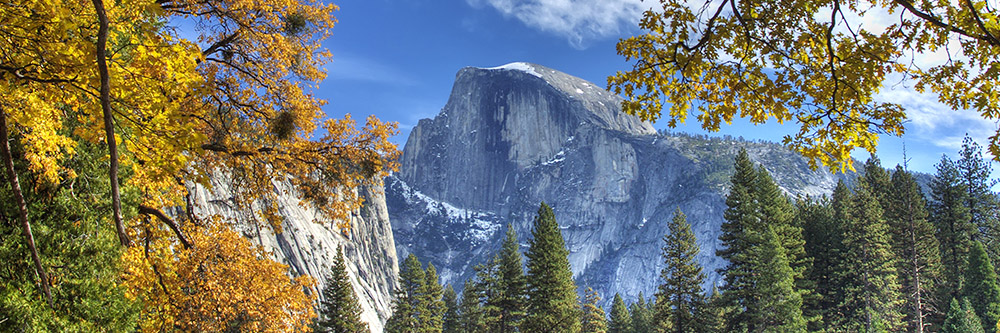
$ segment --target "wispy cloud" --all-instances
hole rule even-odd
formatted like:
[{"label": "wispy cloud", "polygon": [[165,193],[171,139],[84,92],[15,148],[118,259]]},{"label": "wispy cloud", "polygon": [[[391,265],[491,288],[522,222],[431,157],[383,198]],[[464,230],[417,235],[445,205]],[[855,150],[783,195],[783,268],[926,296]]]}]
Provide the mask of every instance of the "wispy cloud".
[{"label": "wispy cloud", "polygon": [[506,17],[512,17],[535,29],[565,37],[574,48],[585,48],[589,41],[616,36],[636,25],[643,12],[650,7],[652,2],[644,3],[640,0],[467,0],[468,4],[475,8],[491,7]]},{"label": "wispy cloud", "polygon": [[326,66],[328,73],[328,80],[362,81],[407,86],[414,85],[418,82],[404,71],[375,61],[355,56],[340,54],[335,54],[332,59],[332,62]]},{"label": "wispy cloud", "polygon": [[912,87],[901,84],[891,85],[887,84],[876,97],[877,100],[901,104],[906,110],[908,119],[907,128],[907,135],[919,140],[931,143],[936,146],[954,151],[958,149],[961,145],[962,138],[967,134],[980,144],[988,143],[988,138],[997,130],[997,124],[995,120],[985,119],[973,110],[956,110],[940,102],[936,94],[924,92],[918,92]]}]

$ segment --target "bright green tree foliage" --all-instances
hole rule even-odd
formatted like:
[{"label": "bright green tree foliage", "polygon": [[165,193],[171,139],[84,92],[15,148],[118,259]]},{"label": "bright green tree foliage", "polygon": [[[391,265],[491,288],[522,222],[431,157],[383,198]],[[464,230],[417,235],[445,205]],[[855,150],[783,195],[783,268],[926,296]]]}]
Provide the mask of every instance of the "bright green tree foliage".
[{"label": "bright green tree foliage", "polygon": [[723,296],[734,308],[727,321],[730,325],[729,330],[766,331],[804,331],[806,322],[802,314],[802,298],[796,287],[797,272],[792,267],[785,244],[789,244],[796,252],[800,251],[804,261],[804,250],[800,239],[792,239],[796,234],[801,238],[801,231],[792,232],[791,207],[787,207],[788,219],[776,219],[774,215],[783,215],[786,209],[780,205],[788,203],[786,198],[782,203],[782,197],[769,190],[773,184],[766,172],[755,170],[745,150],[736,155],[735,172],[731,179],[731,188],[726,200],[726,209],[720,239],[725,247],[716,253],[730,262],[728,266],[719,271],[727,276]]},{"label": "bright green tree foliage", "polygon": [[419,294],[420,300],[418,310],[421,326],[420,332],[425,332],[440,333],[443,325],[443,316],[446,309],[442,297],[443,289],[440,284],[436,270],[433,264],[428,263],[425,273],[425,281],[423,288]]},{"label": "bright green tree foliage", "polygon": [[582,332],[586,332],[603,333],[607,332],[607,324],[605,318],[605,311],[597,304],[601,299],[598,293],[588,286],[585,291],[585,300],[582,306],[582,315],[581,322]]},{"label": "bright green tree foliage", "polygon": [[708,297],[705,309],[702,313],[702,318],[706,332],[725,332],[726,323],[725,320],[728,309],[724,299],[715,286],[713,286],[712,290]]},{"label": "bright green tree foliage", "polygon": [[460,321],[458,300],[458,296],[451,284],[448,284],[444,290],[442,298],[445,308],[443,318],[442,333],[457,333],[462,332],[460,328]]},{"label": "bright green tree foliage", "polygon": [[700,265],[697,260],[697,256],[700,251],[694,234],[682,211],[678,208],[668,226],[668,234],[663,237],[665,243],[662,254],[665,266],[660,275],[661,283],[656,294],[655,319],[658,332],[687,332],[702,331],[700,314],[705,302],[701,286],[704,282],[705,276]]},{"label": "bright green tree foliage", "polygon": [[[812,263],[811,269],[807,273],[807,277],[815,287],[815,291],[812,297],[802,299],[804,303],[803,312],[807,317],[819,317],[821,321],[811,322],[809,326],[810,331],[818,331],[825,327],[830,327],[837,314],[837,308],[841,302],[842,294],[840,279],[842,275],[839,269],[843,253],[842,231],[840,222],[835,220],[832,201],[824,197],[820,199],[800,199],[796,205],[798,210],[796,217],[799,225],[803,226],[803,237],[805,241],[805,250]],[[838,182],[834,192],[840,201],[850,197],[850,191],[842,182]]]},{"label": "bright green tree foliage", "polygon": [[997,194],[992,191],[992,187],[998,182],[990,178],[992,173],[991,161],[983,159],[980,146],[966,135],[959,153],[959,158],[955,164],[960,174],[961,181],[968,194],[965,205],[968,209],[972,225],[978,230],[972,234],[973,240],[980,240],[985,246],[992,262],[997,262],[1000,258],[1000,209]]},{"label": "bright green tree foliage", "polygon": [[526,306],[526,283],[522,263],[522,257],[519,250],[519,245],[516,234],[512,226],[508,225],[506,236],[500,251],[484,269],[488,276],[481,276],[480,280],[486,283],[488,290],[485,294],[486,321],[490,325],[493,332],[516,332],[524,318]]},{"label": "bright green tree foliage", "polygon": [[632,320],[629,311],[619,293],[616,293],[613,299],[610,315],[607,326],[608,333],[630,333]]},{"label": "bright green tree foliage", "polygon": [[651,302],[647,302],[642,292],[640,292],[637,301],[631,304],[629,308],[630,316],[632,320],[631,327],[631,332],[636,333],[655,332],[655,326],[654,309],[655,305]]},{"label": "bright green tree foliage", "polygon": [[982,322],[973,309],[968,300],[963,298],[961,307],[956,299],[951,300],[949,309],[940,333],[984,333]]},{"label": "bright green tree foliage", "polygon": [[411,253],[404,261],[400,270],[399,281],[399,289],[396,290],[396,294],[393,302],[393,314],[386,323],[386,331],[391,332],[420,332],[424,324],[420,321],[421,299],[422,301],[421,292],[427,290],[425,273],[417,257]]},{"label": "bright green tree foliage", "polygon": [[569,250],[567,250],[553,211],[548,205],[542,203],[534,221],[530,246],[525,255],[527,259],[527,286],[528,290],[527,315],[522,326],[523,331],[532,332],[553,331],[574,333],[580,331],[578,299],[568,259]]},{"label": "bright green tree foliage", "polygon": [[982,243],[975,241],[970,252],[962,294],[971,304],[977,315],[981,318],[986,332],[995,332],[992,323],[1000,321],[1000,281]]},{"label": "bright green tree foliage", "polygon": [[465,284],[462,293],[461,301],[459,305],[459,323],[461,332],[487,332],[487,326],[484,317],[476,282],[470,279]]},{"label": "bright green tree foliage", "polygon": [[320,303],[321,308],[319,321],[315,330],[317,332],[346,333],[355,333],[370,332],[367,323],[362,322],[360,318],[362,311],[348,274],[342,248],[339,247],[325,286],[322,292],[323,298]]},{"label": "bright green tree foliage", "polygon": [[900,286],[897,279],[896,262],[891,246],[892,239],[877,199],[863,179],[859,184],[852,199],[844,230],[845,257],[841,269],[845,274],[845,297],[842,306],[844,317],[840,326],[844,329],[863,332],[893,331],[899,329],[902,323]]},{"label": "bright green tree foliage", "polygon": [[932,193],[932,200],[930,204],[931,219],[937,230],[937,237],[939,241],[944,280],[940,287],[940,300],[958,298],[965,269],[972,235],[976,232],[966,205],[968,193],[961,183],[961,175],[954,162],[942,155],[942,160],[937,166],[937,172],[931,185]]},{"label": "bright green tree foliage", "polygon": [[[120,286],[121,268],[119,264],[120,253],[115,232],[106,214],[111,208],[108,182],[87,176],[75,179],[64,179],[56,183],[49,183],[39,174],[30,171],[19,139],[10,142],[15,167],[27,205],[27,210],[42,263],[48,269],[54,306],[49,308],[40,291],[25,240],[16,219],[18,210],[5,173],[0,176],[0,276],[0,332],[45,332],[70,331],[87,332],[104,331],[121,332],[133,330],[138,319],[138,307],[126,295],[126,290]],[[105,174],[105,150],[100,146],[81,141],[76,144],[76,154],[60,161],[66,166],[83,175]],[[122,192],[122,200],[131,207],[136,201],[136,193],[126,186]],[[125,210],[126,218],[134,216],[135,210]],[[127,178],[127,170],[123,169],[120,175]]]},{"label": "bright green tree foliage", "polygon": [[940,249],[935,233],[935,228],[928,220],[928,215],[924,198],[917,183],[911,174],[898,165],[892,176],[891,190],[887,200],[888,204],[885,208],[885,216],[893,237],[893,248],[897,263],[897,274],[903,289],[901,294],[905,297],[904,310],[904,319],[908,324],[908,330],[912,332],[922,332],[933,324],[938,315],[937,304],[944,304],[937,301],[937,283],[941,280]]}]

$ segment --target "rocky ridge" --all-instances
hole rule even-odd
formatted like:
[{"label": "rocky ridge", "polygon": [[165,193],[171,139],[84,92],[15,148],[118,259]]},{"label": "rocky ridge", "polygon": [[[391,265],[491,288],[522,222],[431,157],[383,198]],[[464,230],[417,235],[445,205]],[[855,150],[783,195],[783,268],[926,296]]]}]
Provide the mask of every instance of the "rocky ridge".
[{"label": "rocky ridge", "polygon": [[404,149],[400,171],[386,179],[386,198],[399,257],[412,253],[436,266],[443,281],[460,287],[472,274],[472,266],[486,261],[500,245],[504,226],[510,223],[517,231],[524,251],[530,234],[530,224],[541,200],[553,207],[570,251],[570,263],[579,287],[590,286],[601,293],[606,303],[616,291],[633,300],[640,291],[652,296],[662,264],[660,249],[668,220],[677,206],[686,213],[701,247],[699,259],[709,277],[706,287],[722,281],[714,271],[725,264],[715,254],[733,158],[740,148],[746,148],[755,162],[763,163],[789,195],[817,195],[831,192],[839,177],[823,170],[812,171],[803,158],[780,145],[739,140],[658,133],[651,125],[620,112],[621,98],[587,81],[536,64],[514,63],[494,68],[465,68],[459,71],[448,102],[434,119],[423,119],[413,128]]}]

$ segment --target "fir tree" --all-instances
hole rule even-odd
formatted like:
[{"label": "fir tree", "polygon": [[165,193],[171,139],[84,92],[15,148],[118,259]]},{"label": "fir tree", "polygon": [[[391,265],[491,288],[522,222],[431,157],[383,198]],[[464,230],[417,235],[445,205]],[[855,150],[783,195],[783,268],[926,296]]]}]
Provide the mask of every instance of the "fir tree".
[{"label": "fir tree", "polygon": [[533,238],[526,253],[527,261],[527,284],[528,290],[527,315],[522,325],[522,331],[534,332],[553,331],[574,333],[580,331],[578,299],[568,259],[568,252],[552,209],[543,202],[534,221]]},{"label": "fir tree", "polygon": [[724,332],[726,325],[725,319],[728,308],[727,307],[723,297],[715,286],[713,286],[706,303],[705,309],[701,314],[705,332]]},{"label": "fir tree", "polygon": [[420,322],[420,332],[440,333],[443,325],[443,316],[446,309],[442,299],[443,289],[438,280],[436,269],[433,264],[428,263],[425,273],[425,282],[419,296],[418,315]]},{"label": "fir tree", "polygon": [[1000,219],[997,214],[1000,210],[997,194],[992,191],[992,187],[997,184],[996,180],[991,179],[992,169],[990,165],[991,161],[983,159],[980,146],[966,134],[959,154],[959,158],[955,163],[961,178],[961,182],[967,193],[965,205],[969,212],[971,224],[978,230],[971,235],[973,240],[978,240],[985,245],[991,260],[995,262],[1000,258]]},{"label": "fir tree", "polygon": [[443,318],[442,333],[458,333],[462,332],[460,324],[458,296],[451,284],[448,284],[444,290],[442,298],[445,308]]},{"label": "fir tree", "polygon": [[607,327],[608,329],[608,333],[631,333],[631,317],[629,311],[619,293],[616,293],[613,299],[611,312]]},{"label": "fir tree", "polygon": [[651,303],[647,303],[645,298],[642,292],[640,292],[637,301],[631,304],[629,310],[632,321],[631,326],[631,332],[636,333],[646,333],[655,331],[655,326],[654,311],[655,304]]},{"label": "fir tree", "polygon": [[526,300],[526,282],[522,265],[522,257],[519,250],[519,245],[516,234],[512,226],[508,225],[506,236],[499,253],[494,259],[496,278],[496,292],[494,298],[487,298],[487,304],[494,307],[498,310],[499,317],[496,321],[494,332],[516,332],[520,326],[525,314]]},{"label": "fir tree", "polygon": [[984,333],[982,322],[973,309],[968,300],[963,298],[962,306],[959,306],[959,302],[955,299],[951,299],[949,310],[943,324],[941,331],[943,333]]},{"label": "fir tree", "polygon": [[605,311],[597,304],[601,299],[598,293],[588,286],[585,291],[585,301],[582,305],[582,315],[581,322],[582,332],[604,333],[607,332],[607,324],[605,320]]},{"label": "fir tree", "polygon": [[963,296],[968,300],[978,316],[982,320],[984,331],[989,332],[996,332],[993,324],[1000,320],[1000,282],[993,266],[990,261],[982,243],[975,241],[969,254],[968,267],[962,292]]},{"label": "fir tree", "polygon": [[682,332],[703,331],[699,324],[699,315],[704,305],[704,299],[701,287],[705,277],[696,257],[699,251],[696,239],[683,213],[678,208],[668,226],[668,233],[664,238],[665,245],[662,249],[662,255],[665,265],[660,276],[662,282],[656,295],[656,310],[654,316],[658,331],[665,332]]},{"label": "fir tree", "polygon": [[[815,293],[808,298],[803,298],[803,312],[805,316],[814,318],[819,317],[820,321],[810,322],[809,331],[819,331],[826,327],[830,327],[836,318],[837,308],[841,301],[842,290],[840,280],[841,273],[839,269],[843,253],[842,231],[840,223],[834,218],[833,203],[825,197],[819,200],[803,199],[798,201],[796,218],[803,227],[803,234],[807,256],[811,259],[812,263],[811,267],[807,274],[809,279],[815,287]],[[841,200],[848,200],[850,193],[843,181],[838,183],[834,193]]]},{"label": "fir tree", "polygon": [[928,215],[922,193],[913,176],[898,165],[892,176],[891,190],[885,209],[886,219],[893,236],[893,249],[898,262],[897,271],[902,288],[902,293],[906,298],[904,305],[904,319],[908,324],[910,332],[922,332],[936,320],[936,284],[940,277],[940,263],[939,244],[934,234],[936,230],[927,219]]},{"label": "fir tree", "polygon": [[479,311],[483,323],[486,327],[487,331],[494,332],[498,330],[502,318],[501,309],[498,304],[502,298],[502,293],[500,285],[498,269],[499,269],[497,257],[495,255],[493,260],[474,266],[474,270],[476,273],[474,289],[479,306]]},{"label": "fir tree", "polygon": [[937,172],[931,186],[933,199],[929,206],[931,211],[931,219],[937,230],[944,279],[939,289],[939,299],[948,299],[960,297],[960,288],[963,279],[972,235],[975,231],[970,219],[969,209],[965,206],[968,194],[961,184],[961,176],[953,161],[942,155],[942,160],[937,166]]},{"label": "fir tree", "polygon": [[880,207],[887,208],[892,195],[891,184],[891,175],[881,164],[878,156],[872,156],[865,162],[864,167],[863,181],[868,185],[872,195],[875,197]]},{"label": "fir tree", "polygon": [[476,282],[470,279],[466,281],[462,293],[462,298],[459,307],[459,319],[460,331],[472,333],[479,332],[486,332],[486,325],[484,320],[478,291]]},{"label": "fir tree", "polygon": [[320,332],[353,333],[369,332],[367,323],[362,322],[360,318],[362,311],[348,274],[342,248],[338,247],[337,254],[335,258],[325,287],[322,292],[323,299],[320,303],[321,307],[320,320],[317,324],[315,331]]},{"label": "fir tree", "polygon": [[421,292],[427,290],[425,273],[417,257],[411,253],[404,261],[400,271],[399,280],[399,289],[396,290],[393,302],[393,314],[386,323],[386,331],[391,332],[421,332],[422,324],[419,317],[422,306],[420,304],[422,299]]},{"label": "fir tree", "polygon": [[892,238],[882,216],[882,208],[863,179],[859,184],[852,199],[844,231],[845,258],[841,270],[846,271],[845,281],[844,318],[841,326],[846,330],[868,332],[897,330],[901,324],[902,316],[899,310],[901,303],[900,287],[897,280],[895,259],[891,247]]},{"label": "fir tree", "polygon": [[716,254],[729,261],[729,265],[720,270],[727,280],[723,296],[734,308],[726,322],[734,325],[727,330],[768,331],[772,330],[795,331],[805,331],[805,319],[801,313],[802,300],[796,285],[797,272],[792,267],[785,244],[799,244],[792,247],[798,252],[801,240],[793,240],[791,222],[767,214],[783,215],[786,209],[780,207],[782,197],[770,191],[773,182],[765,172],[755,170],[745,150],[741,150],[735,161],[735,172],[731,179],[731,188],[726,200],[726,209],[720,239],[725,247]]}]

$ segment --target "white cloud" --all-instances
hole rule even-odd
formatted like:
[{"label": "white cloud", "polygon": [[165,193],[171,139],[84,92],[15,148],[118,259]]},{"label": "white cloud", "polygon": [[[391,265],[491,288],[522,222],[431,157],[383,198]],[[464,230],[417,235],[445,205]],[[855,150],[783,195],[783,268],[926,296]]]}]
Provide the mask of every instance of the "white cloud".
[{"label": "white cloud", "polygon": [[592,40],[618,36],[636,27],[644,11],[650,7],[653,1],[644,3],[640,0],[466,0],[473,8],[492,7],[506,17],[513,17],[530,27],[567,38],[570,44],[577,48],[584,48],[588,42]]}]

